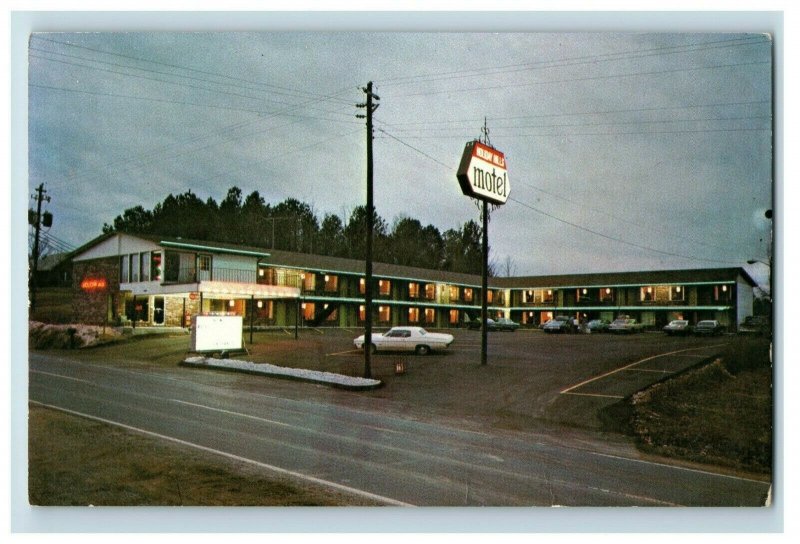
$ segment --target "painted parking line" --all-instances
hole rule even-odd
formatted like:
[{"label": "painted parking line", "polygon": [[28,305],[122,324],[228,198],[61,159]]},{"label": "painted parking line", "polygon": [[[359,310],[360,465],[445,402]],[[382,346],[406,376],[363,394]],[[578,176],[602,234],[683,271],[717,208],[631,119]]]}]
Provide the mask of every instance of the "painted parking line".
[{"label": "painted parking line", "polygon": [[603,394],[587,393],[565,392],[560,393],[563,394],[567,394],[577,396],[596,397],[603,398],[624,399],[624,396],[614,395]]},{"label": "painted parking line", "polygon": [[665,353],[652,356],[634,362],[619,368],[581,382],[565,389],[560,392],[562,394],[566,394],[585,385],[602,379],[615,374],[629,369],[648,361],[685,352],[709,349],[723,346],[728,344],[714,344],[716,345],[705,346],[694,348],[689,348]]},{"label": "painted parking line", "polygon": [[336,356],[350,354],[359,354],[363,353],[363,351],[359,349],[352,349],[346,351],[331,353],[325,354],[326,358],[328,356]]}]

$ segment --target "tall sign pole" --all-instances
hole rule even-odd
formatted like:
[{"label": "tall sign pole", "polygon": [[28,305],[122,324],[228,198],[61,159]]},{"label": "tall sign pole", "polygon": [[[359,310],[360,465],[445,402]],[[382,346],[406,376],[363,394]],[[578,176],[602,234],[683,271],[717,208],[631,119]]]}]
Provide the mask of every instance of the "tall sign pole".
[{"label": "tall sign pole", "polygon": [[372,82],[368,82],[367,86],[362,89],[366,96],[366,102],[356,107],[367,109],[365,115],[356,115],[360,118],[366,118],[367,137],[366,141],[367,149],[367,164],[366,241],[365,284],[365,304],[364,369],[364,378],[371,378],[372,315],[372,286],[373,242],[374,220],[373,185],[373,154],[372,150],[373,134],[373,125],[372,120],[374,111],[380,106],[375,101],[381,99],[372,92]]},{"label": "tall sign pole", "polygon": [[484,141],[475,140],[467,143],[463,152],[457,175],[463,194],[482,201],[482,287],[481,310],[481,365],[487,365],[488,341],[487,321],[488,317],[488,238],[489,204],[500,206],[505,203],[510,192],[510,187],[504,154],[490,146],[488,139],[488,129],[485,124],[483,129]]}]

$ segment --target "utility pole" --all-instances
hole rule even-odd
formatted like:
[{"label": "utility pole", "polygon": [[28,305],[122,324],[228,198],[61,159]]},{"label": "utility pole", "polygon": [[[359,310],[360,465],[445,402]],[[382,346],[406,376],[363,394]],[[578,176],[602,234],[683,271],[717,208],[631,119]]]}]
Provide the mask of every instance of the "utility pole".
[{"label": "utility pole", "polygon": [[32,252],[32,262],[29,289],[30,287],[30,307],[32,311],[35,307],[36,303],[37,274],[40,246],[40,231],[42,226],[49,227],[52,225],[52,214],[46,211],[43,218],[42,209],[42,201],[50,202],[50,197],[45,195],[47,194],[42,182],[36,190],[36,194],[30,196],[36,199],[37,205],[35,215],[29,216],[29,221],[34,227],[34,244]]},{"label": "utility pole", "polygon": [[[488,256],[489,252],[488,235],[489,209],[487,199],[482,199],[482,279],[481,322],[481,365],[487,365],[488,355]],[[484,144],[491,146],[489,139],[489,130],[485,118],[482,130],[482,139]]]},{"label": "utility pole", "polygon": [[372,120],[374,111],[380,106],[372,101],[381,99],[372,92],[372,84],[371,80],[363,90],[366,95],[366,103],[358,104],[357,107],[366,109],[366,114],[357,114],[357,118],[366,118],[367,171],[366,236],[365,290],[365,317],[364,358],[365,362],[364,377],[371,378],[372,315],[372,277],[374,214],[373,191],[373,154],[372,150],[373,134],[373,125]]}]

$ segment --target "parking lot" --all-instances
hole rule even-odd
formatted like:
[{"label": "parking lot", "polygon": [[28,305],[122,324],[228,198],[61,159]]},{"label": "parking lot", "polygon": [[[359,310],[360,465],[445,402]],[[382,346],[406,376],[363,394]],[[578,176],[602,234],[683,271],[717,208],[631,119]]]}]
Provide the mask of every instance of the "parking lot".
[{"label": "parking lot", "polygon": [[[646,333],[631,335],[591,334],[547,335],[538,330],[520,330],[514,333],[494,332],[489,334],[488,365],[480,366],[480,331],[446,330],[456,338],[449,350],[425,356],[378,352],[372,356],[371,375],[386,384],[375,391],[355,393],[329,390],[319,385],[278,383],[270,379],[242,376],[240,385],[248,389],[279,388],[286,394],[323,395],[331,401],[402,413],[415,418],[453,418],[465,423],[520,430],[534,430],[542,426],[561,425],[591,429],[600,428],[597,411],[626,397],[646,386],[715,356],[729,340],[726,336],[714,338],[668,337],[660,333]],[[364,331],[335,329],[301,329],[297,340],[292,329],[256,333],[247,353],[236,357],[245,360],[359,376],[364,375],[364,355],[353,347],[352,340]],[[402,363],[405,373],[396,374],[397,363]]]}]

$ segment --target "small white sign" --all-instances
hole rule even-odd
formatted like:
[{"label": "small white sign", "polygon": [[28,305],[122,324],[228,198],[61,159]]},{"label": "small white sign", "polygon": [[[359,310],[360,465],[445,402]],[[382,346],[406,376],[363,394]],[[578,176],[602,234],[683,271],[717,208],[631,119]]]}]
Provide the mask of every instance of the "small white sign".
[{"label": "small white sign", "polygon": [[242,349],[242,338],[243,320],[242,316],[193,316],[190,343],[190,351],[196,352],[211,351],[229,351]]}]

